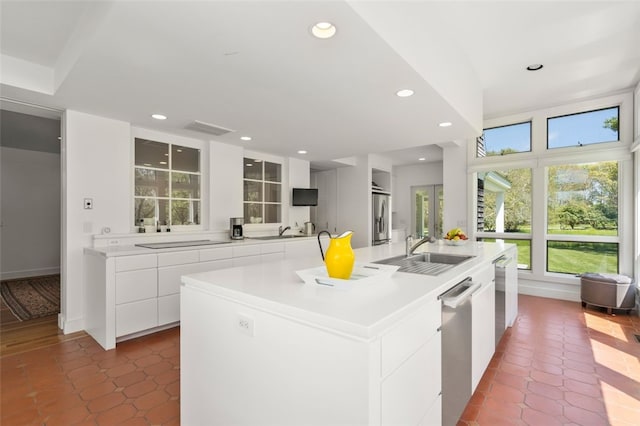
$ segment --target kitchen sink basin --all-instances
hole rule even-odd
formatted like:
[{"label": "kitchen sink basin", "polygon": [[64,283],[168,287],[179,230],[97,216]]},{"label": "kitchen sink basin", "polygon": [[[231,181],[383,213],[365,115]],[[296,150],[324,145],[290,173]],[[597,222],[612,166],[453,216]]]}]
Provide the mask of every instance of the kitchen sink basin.
[{"label": "kitchen sink basin", "polygon": [[276,235],[269,236],[251,237],[247,237],[248,239],[265,240],[273,240],[288,239],[302,237],[309,237],[306,235],[298,235],[290,234],[288,235],[284,235],[280,236]]},{"label": "kitchen sink basin", "polygon": [[419,253],[409,256],[401,255],[377,261],[372,263],[395,265],[400,267],[397,271],[404,272],[435,276],[441,274],[457,265],[473,258],[475,256],[465,255],[456,255],[440,253]]}]

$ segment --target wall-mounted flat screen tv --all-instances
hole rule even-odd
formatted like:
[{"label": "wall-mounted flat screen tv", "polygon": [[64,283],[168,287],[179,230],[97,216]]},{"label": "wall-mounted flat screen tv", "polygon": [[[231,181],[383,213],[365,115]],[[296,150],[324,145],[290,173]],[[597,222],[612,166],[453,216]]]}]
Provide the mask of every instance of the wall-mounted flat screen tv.
[{"label": "wall-mounted flat screen tv", "polygon": [[292,206],[317,206],[318,194],[318,188],[307,188],[309,189],[301,188],[293,188],[292,197]]}]

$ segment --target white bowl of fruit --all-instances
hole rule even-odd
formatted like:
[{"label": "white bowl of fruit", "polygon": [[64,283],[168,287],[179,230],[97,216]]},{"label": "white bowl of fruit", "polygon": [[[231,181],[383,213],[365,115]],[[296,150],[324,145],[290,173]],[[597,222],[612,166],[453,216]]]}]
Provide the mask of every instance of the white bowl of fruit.
[{"label": "white bowl of fruit", "polygon": [[445,234],[444,238],[445,244],[450,245],[462,245],[467,243],[468,238],[464,232],[459,228],[453,228]]}]

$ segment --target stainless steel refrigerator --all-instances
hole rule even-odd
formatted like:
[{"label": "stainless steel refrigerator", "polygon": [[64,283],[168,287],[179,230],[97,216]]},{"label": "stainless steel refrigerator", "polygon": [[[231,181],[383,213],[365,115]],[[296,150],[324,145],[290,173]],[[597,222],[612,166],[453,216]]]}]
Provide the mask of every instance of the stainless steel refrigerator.
[{"label": "stainless steel refrigerator", "polygon": [[377,193],[373,192],[372,197],[372,245],[377,245],[390,242],[391,238],[391,217],[390,204],[391,198],[389,194]]}]

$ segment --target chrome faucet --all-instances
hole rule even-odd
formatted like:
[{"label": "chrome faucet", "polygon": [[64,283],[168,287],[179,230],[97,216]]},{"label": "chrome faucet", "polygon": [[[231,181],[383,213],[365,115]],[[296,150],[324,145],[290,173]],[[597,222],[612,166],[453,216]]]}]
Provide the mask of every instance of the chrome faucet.
[{"label": "chrome faucet", "polygon": [[281,226],[279,226],[279,236],[282,236],[283,234],[286,230],[290,230],[291,228],[292,227],[288,226],[283,229],[283,227]]},{"label": "chrome faucet", "polygon": [[431,236],[426,236],[419,240],[417,243],[413,244],[413,239],[411,235],[409,235],[406,239],[406,256],[411,256],[417,248],[426,243],[432,243],[436,242],[436,241],[435,237]]}]

